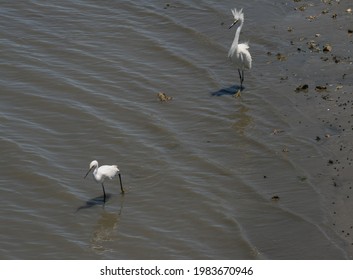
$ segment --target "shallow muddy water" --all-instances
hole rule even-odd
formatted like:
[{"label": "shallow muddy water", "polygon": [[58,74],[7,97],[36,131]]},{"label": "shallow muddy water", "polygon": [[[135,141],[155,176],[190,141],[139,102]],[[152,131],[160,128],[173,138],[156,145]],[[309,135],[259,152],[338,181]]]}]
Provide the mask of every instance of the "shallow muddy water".
[{"label": "shallow muddy water", "polygon": [[[55,3],[44,1],[8,2],[1,4],[1,91],[0,116],[2,157],[0,173],[2,201],[0,208],[0,258],[6,259],[352,259],[351,184],[351,145],[352,127],[350,123],[352,104],[352,38],[349,32],[353,22],[348,1],[326,3],[305,1],[237,1],[237,8],[244,8],[245,22],[239,41],[249,41],[254,67],[245,73],[244,91],[239,99],[232,96],[239,86],[238,73],[226,56],[236,31],[228,28],[232,21],[231,9],[235,1],[179,1],[173,2],[151,1],[74,1],[66,0]],[[90,177],[83,179],[90,163],[94,158],[101,164],[118,164],[127,193],[121,196],[118,180],[105,182],[108,200],[104,207],[101,202],[102,188]],[[161,102],[157,94],[161,92],[172,98]],[[308,84],[308,90],[295,92],[297,86]],[[309,41],[314,41],[319,50],[310,49]],[[323,46],[330,43],[332,51],[324,52]],[[315,90],[315,86],[326,86],[326,90]]]}]

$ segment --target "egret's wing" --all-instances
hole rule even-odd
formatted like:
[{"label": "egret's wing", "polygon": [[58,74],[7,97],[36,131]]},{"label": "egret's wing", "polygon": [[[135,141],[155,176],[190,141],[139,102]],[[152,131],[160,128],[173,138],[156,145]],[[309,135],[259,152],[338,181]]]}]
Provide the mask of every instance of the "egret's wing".
[{"label": "egret's wing", "polygon": [[242,68],[249,69],[251,68],[252,64],[252,58],[249,51],[248,52],[249,46],[247,43],[241,43],[243,44],[239,44],[238,47],[239,57],[241,61]]},{"label": "egret's wing", "polygon": [[99,172],[102,176],[107,177],[110,179],[111,179],[116,175],[119,170],[116,165],[104,165],[100,167],[99,168]]}]

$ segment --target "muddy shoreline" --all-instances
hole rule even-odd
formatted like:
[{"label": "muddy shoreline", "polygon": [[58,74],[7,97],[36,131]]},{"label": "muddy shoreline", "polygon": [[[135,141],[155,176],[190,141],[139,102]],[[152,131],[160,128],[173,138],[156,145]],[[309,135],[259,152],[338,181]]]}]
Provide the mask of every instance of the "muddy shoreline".
[{"label": "muddy shoreline", "polygon": [[[283,47],[278,53],[268,52],[269,63],[279,63],[283,71],[278,79],[281,84],[286,86],[289,92],[289,99],[295,104],[295,109],[307,118],[302,120],[292,119],[288,114],[288,120],[294,128],[292,132],[310,139],[316,145],[321,157],[308,157],[303,162],[303,167],[311,175],[309,179],[319,193],[324,197],[323,210],[327,219],[323,222],[346,250],[347,258],[353,258],[353,184],[352,180],[353,168],[353,84],[353,38],[352,34],[353,22],[352,5],[346,1],[322,1],[318,3],[296,0],[291,3],[294,10],[282,26],[273,27],[282,30],[284,38],[288,41],[288,47]],[[290,153],[289,149],[283,151]]]}]

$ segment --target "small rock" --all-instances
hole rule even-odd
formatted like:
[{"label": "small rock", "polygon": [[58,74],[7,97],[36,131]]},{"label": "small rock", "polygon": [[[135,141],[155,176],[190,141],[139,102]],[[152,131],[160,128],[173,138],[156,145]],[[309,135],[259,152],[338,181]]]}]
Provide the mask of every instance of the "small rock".
[{"label": "small rock", "polygon": [[274,129],[272,133],[272,135],[276,135],[280,133],[284,132],[284,130],[278,129]]},{"label": "small rock", "polygon": [[305,5],[301,6],[297,9],[301,11],[305,11],[306,7]]},{"label": "small rock", "polygon": [[326,44],[323,48],[323,52],[331,52],[332,50],[332,46],[328,44]]},{"label": "small rock", "polygon": [[172,97],[168,96],[163,92],[159,92],[157,95],[160,101],[163,102],[169,101],[172,100]]},{"label": "small rock", "polygon": [[273,195],[275,196],[272,196],[271,200],[273,201],[277,201],[281,198],[277,195]]},{"label": "small rock", "polygon": [[340,58],[336,57],[338,56],[333,56],[332,58],[333,60],[336,64],[341,62]]},{"label": "small rock", "polygon": [[328,89],[326,88],[328,87],[319,85],[315,87],[315,90],[319,92],[320,91],[325,91]]},{"label": "small rock", "polygon": [[309,86],[306,84],[302,84],[304,85],[300,85],[294,90],[297,92],[303,91],[307,91]]},{"label": "small rock", "polygon": [[324,95],[323,95],[320,97],[324,100],[329,101],[333,101],[333,98],[328,94]]},{"label": "small rock", "polygon": [[276,56],[279,61],[285,61],[287,59],[286,56],[280,53],[279,52]]},{"label": "small rock", "polygon": [[318,17],[316,16],[309,16],[305,18],[308,19],[310,21],[312,21],[316,19]]},{"label": "small rock", "polygon": [[312,41],[307,42],[308,48],[313,51],[319,52],[320,50],[320,49],[315,41],[311,40]]}]

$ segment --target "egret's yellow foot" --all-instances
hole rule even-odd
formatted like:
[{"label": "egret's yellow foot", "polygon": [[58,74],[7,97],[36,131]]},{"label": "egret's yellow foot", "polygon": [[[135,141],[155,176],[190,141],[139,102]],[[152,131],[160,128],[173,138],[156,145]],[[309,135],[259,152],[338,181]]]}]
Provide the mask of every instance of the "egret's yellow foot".
[{"label": "egret's yellow foot", "polygon": [[242,97],[241,96],[241,90],[240,89],[232,96],[236,98]]}]

